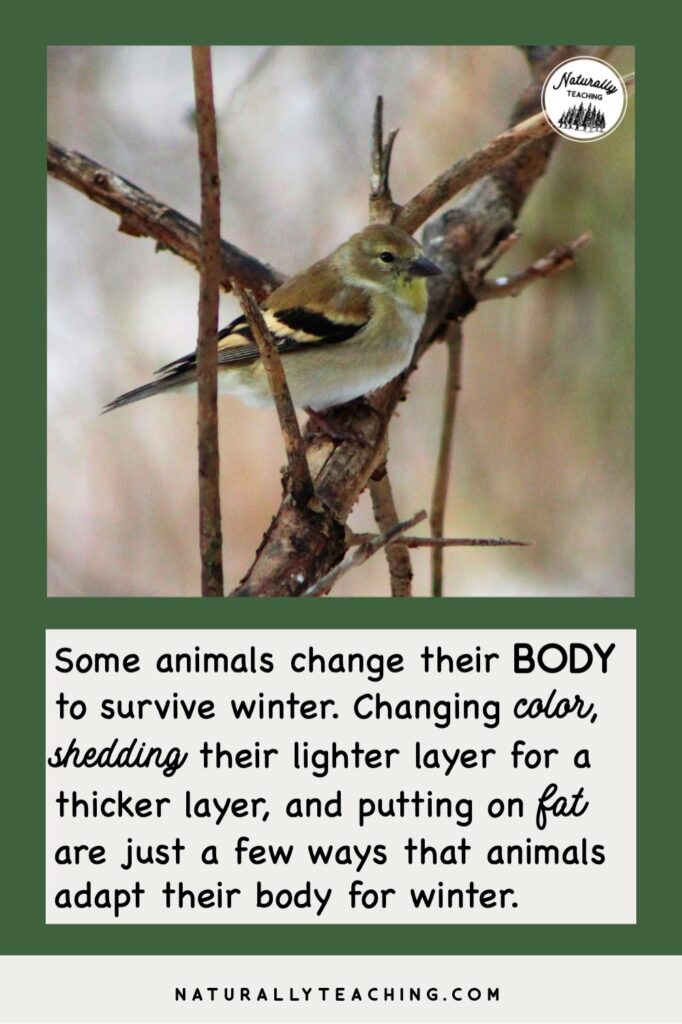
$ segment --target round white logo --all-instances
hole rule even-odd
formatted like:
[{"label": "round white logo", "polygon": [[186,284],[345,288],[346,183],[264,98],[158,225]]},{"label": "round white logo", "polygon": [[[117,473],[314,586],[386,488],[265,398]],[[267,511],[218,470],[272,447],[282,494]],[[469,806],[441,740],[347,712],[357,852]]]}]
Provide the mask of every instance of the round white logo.
[{"label": "round white logo", "polygon": [[627,91],[621,75],[610,65],[601,59],[588,57],[579,57],[566,60],[555,68],[545,80],[542,93],[542,107],[552,127],[563,137],[580,142],[594,141],[603,138],[616,128],[624,116],[627,103]]}]

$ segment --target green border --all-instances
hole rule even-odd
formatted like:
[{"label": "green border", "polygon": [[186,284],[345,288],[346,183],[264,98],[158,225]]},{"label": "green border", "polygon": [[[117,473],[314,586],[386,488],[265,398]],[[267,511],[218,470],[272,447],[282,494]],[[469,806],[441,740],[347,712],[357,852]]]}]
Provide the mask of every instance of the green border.
[{"label": "green border", "polygon": [[[665,114],[665,97],[679,94],[672,76],[679,61],[665,58],[651,18],[651,43],[622,9],[606,12],[593,5],[558,11],[547,6],[480,14],[443,4],[430,4],[417,23],[415,5],[375,9],[354,0],[324,12],[319,4],[273,5],[246,23],[244,10],[231,9],[160,14],[125,1],[113,10],[73,4],[50,11],[12,12],[3,59],[6,156],[5,246],[15,272],[4,336],[13,386],[6,389],[3,406],[5,447],[4,558],[6,583],[3,704],[0,725],[0,771],[5,839],[0,840],[1,875],[0,954],[446,954],[668,954],[681,953],[679,857],[682,833],[675,799],[679,777],[679,724],[682,714],[675,632],[679,604],[673,560],[676,556],[675,461],[667,447],[678,430],[680,360],[676,309],[666,318],[661,306],[678,292],[672,281],[679,259],[676,232],[667,257],[661,252],[677,201],[676,181],[664,182],[678,167],[664,155],[677,124]],[[203,602],[183,599],[91,600],[45,599],[45,429],[44,281],[40,271],[45,225],[44,144],[45,45],[61,43],[108,44],[114,39],[139,43],[182,43],[197,35],[230,43],[262,42],[299,43],[505,43],[514,38],[573,38],[578,26],[588,26],[591,39],[626,38],[637,41],[640,78],[650,85],[637,98],[646,105],[638,137],[638,245],[642,254],[638,275],[638,520],[637,597],[632,599],[419,600],[408,604],[385,600]],[[375,627],[636,627],[638,631],[638,924],[629,926],[554,926],[476,925],[44,926],[43,721],[44,629],[59,627],[219,627],[290,626],[366,628]],[[659,81],[667,66],[670,82]]]}]

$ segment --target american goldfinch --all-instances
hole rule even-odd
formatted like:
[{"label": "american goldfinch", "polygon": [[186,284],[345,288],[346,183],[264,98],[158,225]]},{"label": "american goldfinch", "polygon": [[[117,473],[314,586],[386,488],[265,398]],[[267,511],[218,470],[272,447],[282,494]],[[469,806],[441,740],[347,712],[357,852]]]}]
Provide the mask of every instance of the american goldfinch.
[{"label": "american goldfinch", "polygon": [[[404,231],[392,225],[370,225],[349,239],[327,257],[286,281],[267,298],[262,306],[265,320],[280,353],[293,404],[316,412],[348,401],[375,390],[395,377],[409,364],[425,318],[427,303],[426,278],[442,271],[425,257],[418,243]],[[235,395],[251,406],[267,405],[271,400],[266,373],[245,317],[241,316],[220,332],[218,346],[218,392]],[[158,371],[158,379],[119,396],[106,406],[105,412],[162,392],[187,388],[196,384],[196,352],[171,362]]]}]

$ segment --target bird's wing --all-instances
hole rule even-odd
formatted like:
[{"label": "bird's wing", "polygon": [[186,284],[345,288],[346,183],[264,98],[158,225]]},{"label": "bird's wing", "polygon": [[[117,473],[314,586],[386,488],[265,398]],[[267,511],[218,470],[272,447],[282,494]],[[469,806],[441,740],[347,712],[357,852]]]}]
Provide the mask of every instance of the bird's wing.
[{"label": "bird's wing", "polygon": [[[357,308],[340,313],[334,310],[333,319],[314,309],[299,307],[263,311],[265,322],[280,353],[309,350],[312,345],[319,346],[334,345],[348,341],[367,325],[370,313],[368,308]],[[259,351],[246,319],[242,314],[218,334],[218,365],[244,365],[259,359]],[[174,376],[194,367],[196,363],[196,351],[162,366],[156,373]]]},{"label": "bird's wing", "polygon": [[[373,311],[367,291],[354,285],[345,285],[335,268],[327,260],[290,279],[272,293],[261,312],[280,354],[309,351],[314,347],[336,345],[348,342],[367,326]],[[196,381],[196,350],[165,365],[156,371],[154,380],[115,399],[105,407],[105,411]],[[218,334],[218,362],[220,366],[237,367],[255,363],[259,358],[259,351],[245,317],[241,315]]]}]

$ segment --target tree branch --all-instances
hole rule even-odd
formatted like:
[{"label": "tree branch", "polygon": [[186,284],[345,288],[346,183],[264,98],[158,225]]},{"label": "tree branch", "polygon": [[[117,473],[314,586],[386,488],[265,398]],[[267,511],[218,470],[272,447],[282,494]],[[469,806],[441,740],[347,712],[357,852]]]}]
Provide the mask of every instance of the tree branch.
[{"label": "tree branch", "polygon": [[[383,125],[383,98],[380,94],[376,100],[373,124],[372,143],[372,170],[369,202],[370,222],[390,223],[398,208],[393,201],[389,181],[391,155],[397,132],[393,130],[384,144]],[[375,520],[382,535],[393,528],[399,521],[385,460],[370,477],[369,487]],[[404,545],[393,544],[385,546],[392,597],[410,597],[412,593],[411,586],[413,575],[408,549]]]},{"label": "tree branch", "polygon": [[258,347],[278,417],[287,455],[289,475],[289,488],[296,505],[305,506],[313,495],[313,487],[302,437],[283,368],[281,358],[259,308],[252,294],[244,291],[235,282],[234,290]]},{"label": "tree branch", "polygon": [[[51,176],[70,185],[121,218],[119,230],[137,237],[148,237],[157,241],[157,250],[168,249],[199,268],[200,259],[201,231],[196,224],[175,210],[163,204],[124,178],[80,153],[68,150],[53,141],[48,141],[47,168]],[[285,280],[283,275],[229,243],[220,241],[221,272],[220,283],[226,291],[231,290],[232,282],[236,280],[243,288],[249,288],[261,301]]]},{"label": "tree branch", "polygon": [[372,168],[370,194],[370,222],[390,223],[394,218],[399,208],[392,198],[389,181],[391,156],[398,130],[391,131],[385,143],[383,135],[383,96],[378,96],[376,101],[373,124],[372,161]]},{"label": "tree branch", "polygon": [[522,290],[539,279],[550,276],[574,264],[577,252],[591,241],[591,232],[584,232],[572,242],[556,248],[521,271],[491,280],[483,278],[472,286],[478,301],[484,301],[518,295]]},{"label": "tree branch", "polygon": [[[531,546],[533,542],[499,538],[442,538],[407,536],[402,535],[397,539],[387,542],[386,547],[388,548],[399,545],[411,549],[443,547],[526,547]],[[348,538],[348,546],[352,547],[375,540],[379,535],[371,533],[353,534]]]},{"label": "tree branch", "polygon": [[374,554],[401,534],[426,518],[426,511],[421,511],[406,521],[396,523],[390,530],[359,545],[355,551],[342,562],[337,565],[303,593],[303,597],[317,597],[322,596],[328,592],[341,576],[368,560]]},{"label": "tree branch", "polygon": [[201,188],[201,224],[199,322],[197,347],[198,424],[199,504],[202,597],[223,596],[222,536],[219,479],[218,415],[217,402],[217,345],[219,306],[220,251],[220,186],[210,46],[192,46],[192,57]]},{"label": "tree branch", "polygon": [[[462,330],[458,323],[450,322],[446,330],[445,337],[448,353],[448,364],[446,376],[444,402],[439,452],[431,505],[430,522],[432,538],[436,541],[442,540],[454,438],[454,429],[457,401],[461,383]],[[431,588],[432,596],[441,597],[443,592],[443,544],[435,544],[431,554]]]},{"label": "tree branch", "polygon": [[[385,461],[370,478],[369,486],[375,520],[381,534],[385,534],[399,522],[391,485]],[[388,542],[385,547],[391,587],[391,597],[411,597],[413,573],[408,548],[399,542]]]}]

